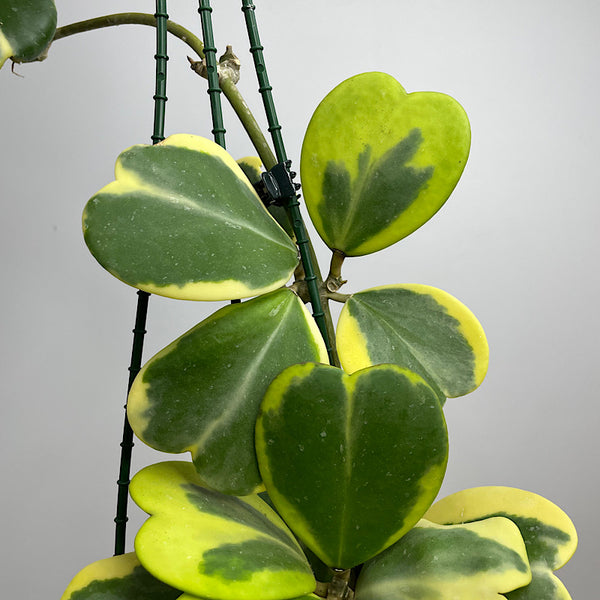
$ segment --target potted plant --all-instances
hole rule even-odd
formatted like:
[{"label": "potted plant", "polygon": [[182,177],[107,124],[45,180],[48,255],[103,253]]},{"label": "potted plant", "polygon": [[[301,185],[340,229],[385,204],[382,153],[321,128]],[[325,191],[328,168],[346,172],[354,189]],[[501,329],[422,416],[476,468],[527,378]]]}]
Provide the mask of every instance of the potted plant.
[{"label": "potted plant", "polygon": [[[115,180],[98,191],[85,206],[83,222],[85,242],[98,262],[119,279],[145,292],[189,301],[241,300],[218,310],[148,361],[133,382],[128,401],[128,420],[139,438],[160,451],[192,454],[192,461],[163,462],[146,468],[134,477],[130,491],[137,504],[151,516],[136,537],[136,550],[85,567],[69,586],[63,598],[109,597],[253,598],[282,599],[316,595],[333,598],[446,597],[566,598],[569,594],[553,574],[574,552],[577,537],[569,518],[553,504],[530,492],[498,486],[465,490],[432,504],[442,483],[449,448],[443,409],[446,398],[467,394],[481,384],[487,368],[487,344],[480,323],[462,303],[440,289],[420,284],[391,284],[344,295],[342,268],[345,259],[375,253],[410,235],[437,212],[455,187],[467,161],[470,139],[468,119],[458,103],[442,93],[407,93],[392,76],[372,72],[351,77],[334,88],[317,107],[304,138],[301,163],[303,192],[313,223],[332,254],[328,277],[321,277],[296,207],[295,179],[286,160],[275,161],[258,142],[264,170],[254,158],[237,162],[217,143],[189,134],[171,136],[153,146],[133,146],[118,156]],[[27,22],[3,19],[6,56],[28,61],[37,58],[55,33],[50,2],[42,35]],[[220,86],[226,90],[234,78],[224,70],[236,58],[227,52],[221,60]],[[332,300],[344,304],[335,332],[326,305]],[[21,31],[33,31],[36,50],[19,49]],[[207,45],[206,64],[192,59],[195,70],[212,72]]]}]

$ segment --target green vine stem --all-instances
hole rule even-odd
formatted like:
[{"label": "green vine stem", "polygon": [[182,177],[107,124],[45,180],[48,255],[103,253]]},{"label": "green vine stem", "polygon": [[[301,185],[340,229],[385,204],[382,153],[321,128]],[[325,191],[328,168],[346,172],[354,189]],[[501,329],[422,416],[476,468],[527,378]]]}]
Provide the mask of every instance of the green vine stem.
[{"label": "green vine stem", "polygon": [[[57,29],[53,41],[59,40],[69,36],[94,30],[108,27],[131,24],[156,27],[156,20],[153,15],[144,13],[128,12],[102,16],[78,22],[61,27]],[[204,47],[202,41],[191,32],[182,26],[172,21],[167,20],[167,31],[184,42],[189,46],[202,58],[204,57]]]},{"label": "green vine stem", "polygon": [[328,292],[337,292],[347,281],[342,278],[341,273],[341,268],[345,259],[345,254],[338,250],[333,250],[330,266],[330,270],[327,278],[325,282],[325,286]]},{"label": "green vine stem", "polygon": [[325,297],[331,300],[341,303],[345,303],[349,300],[352,295],[353,294],[343,294],[336,292],[331,292],[327,291],[325,294]]},{"label": "green vine stem", "polygon": [[332,580],[328,585],[327,600],[353,600],[354,596],[353,590],[349,587],[349,581],[352,573],[350,568],[346,570],[334,570],[334,574]]},{"label": "green vine stem", "polygon": [[[277,161],[261,129],[234,82],[228,77],[220,77],[220,85],[223,92],[239,119],[267,170],[273,167]],[[57,29],[54,40],[59,40],[74,35],[103,28],[122,25],[142,25],[156,27],[156,22],[153,15],[142,13],[129,12],[107,15],[67,25]],[[204,59],[204,46],[202,41],[186,28],[168,19],[167,24],[167,31],[187,44],[200,58]],[[192,70],[200,74],[202,61],[196,61],[188,56]]]},{"label": "green vine stem", "polygon": [[229,76],[220,77],[221,89],[241,122],[260,158],[266,170],[273,168],[277,162],[276,158],[264,135],[257,122],[236,85]]}]

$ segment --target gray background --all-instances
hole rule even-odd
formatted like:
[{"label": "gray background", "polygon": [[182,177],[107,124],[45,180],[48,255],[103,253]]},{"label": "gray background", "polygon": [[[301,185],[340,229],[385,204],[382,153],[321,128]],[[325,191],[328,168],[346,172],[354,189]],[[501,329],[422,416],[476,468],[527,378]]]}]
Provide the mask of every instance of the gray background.
[{"label": "gray background", "polygon": [[[578,600],[598,596],[598,407],[595,387],[598,370],[598,200],[597,196],[599,4],[595,1],[512,0],[312,1],[257,0],[258,16],[271,81],[290,157],[298,158],[304,129],[319,100],[340,81],[359,72],[378,70],[393,74],[408,91],[442,90],[459,100],[470,116],[473,140],[470,159],[460,184],[441,212],[408,239],[376,255],[346,261],[347,292],[388,283],[417,282],[444,288],[470,307],[485,327],[491,349],[490,372],[479,391],[446,404],[451,453],[443,494],[478,485],[497,484],[526,488],[553,500],[572,517],[580,534],[580,547],[571,563],[558,574]],[[0,299],[1,473],[2,593],[10,598],[58,598],[74,573],[88,563],[111,555],[119,446],[136,293],[103,271],[85,249],[80,230],[80,213],[87,199],[113,178],[114,159],[128,145],[151,142],[154,36],[153,29],[126,26],[58,41],[44,63],[16,67],[23,79],[12,75],[8,64],[0,73],[0,99],[2,131],[0,249],[4,287]],[[170,44],[167,134],[185,132],[211,136],[205,83],[187,68],[187,47],[175,39]],[[146,359],[219,306],[151,297]],[[262,115],[238,2],[214,2],[215,35],[220,50],[231,42],[246,66],[240,87],[257,114]],[[121,9],[154,12],[153,2],[57,0],[60,25]],[[225,109],[228,148],[236,158],[253,152],[230,110]],[[197,3],[177,1],[168,8],[172,18],[199,32]],[[133,471],[164,456],[136,445]],[[132,533],[143,519],[133,506]],[[318,239],[314,240],[326,264],[329,256]]]}]

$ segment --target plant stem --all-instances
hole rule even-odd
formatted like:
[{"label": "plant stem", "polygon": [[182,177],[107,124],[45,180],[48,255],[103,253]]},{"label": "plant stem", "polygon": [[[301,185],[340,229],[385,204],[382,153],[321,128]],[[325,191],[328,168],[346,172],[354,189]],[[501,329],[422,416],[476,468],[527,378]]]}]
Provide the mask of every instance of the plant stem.
[{"label": "plant stem", "polygon": [[342,279],[341,274],[341,268],[345,258],[345,254],[338,250],[333,250],[330,266],[330,270],[325,285],[328,292],[337,292],[338,289],[348,281]]},{"label": "plant stem", "polygon": [[[267,170],[273,168],[277,161],[257,122],[234,82],[228,76],[221,76],[220,81],[221,88],[249,136],[263,164]],[[153,15],[142,13],[129,12],[107,15],[71,24],[58,28],[53,39],[58,40],[73,35],[102,28],[130,24],[144,25],[154,27],[156,26],[156,20]],[[167,31],[185,42],[199,57],[204,58],[204,46],[201,40],[191,32],[182,26],[168,19],[167,24]],[[195,62],[190,58],[192,69],[196,71]]]},{"label": "plant stem", "polygon": [[332,292],[326,291],[325,296],[325,298],[338,302],[342,303],[346,303],[350,298],[353,294],[343,294],[336,292]]},{"label": "plant stem", "polygon": [[351,573],[351,569],[340,571],[334,571],[334,575],[332,580],[329,584],[328,589],[327,600],[352,600],[354,595],[352,590],[349,586],[349,581]]},{"label": "plant stem", "polygon": [[[101,16],[87,20],[78,22],[61,27],[57,29],[53,41],[74,35],[80,33],[108,27],[131,24],[143,25],[156,27],[156,20],[153,15],[144,13],[128,12]],[[167,31],[187,44],[199,57],[204,58],[204,47],[202,41],[191,32],[182,26],[168,19],[167,24]]]},{"label": "plant stem", "polygon": [[220,77],[220,81],[221,89],[240,120],[259,156],[266,170],[273,168],[277,162],[276,158],[251,111],[235,84],[229,76],[224,75]]}]

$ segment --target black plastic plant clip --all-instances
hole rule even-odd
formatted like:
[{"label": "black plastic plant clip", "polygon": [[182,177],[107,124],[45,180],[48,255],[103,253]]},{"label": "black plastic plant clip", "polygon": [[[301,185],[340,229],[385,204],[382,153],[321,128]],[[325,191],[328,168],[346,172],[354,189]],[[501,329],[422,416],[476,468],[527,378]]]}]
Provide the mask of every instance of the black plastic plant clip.
[{"label": "black plastic plant clip", "polygon": [[260,197],[264,204],[268,207],[272,205],[287,206],[290,198],[296,197],[301,185],[292,181],[296,177],[296,173],[290,170],[291,164],[291,160],[287,160],[277,164],[270,170],[262,173],[260,182],[255,186]]}]

